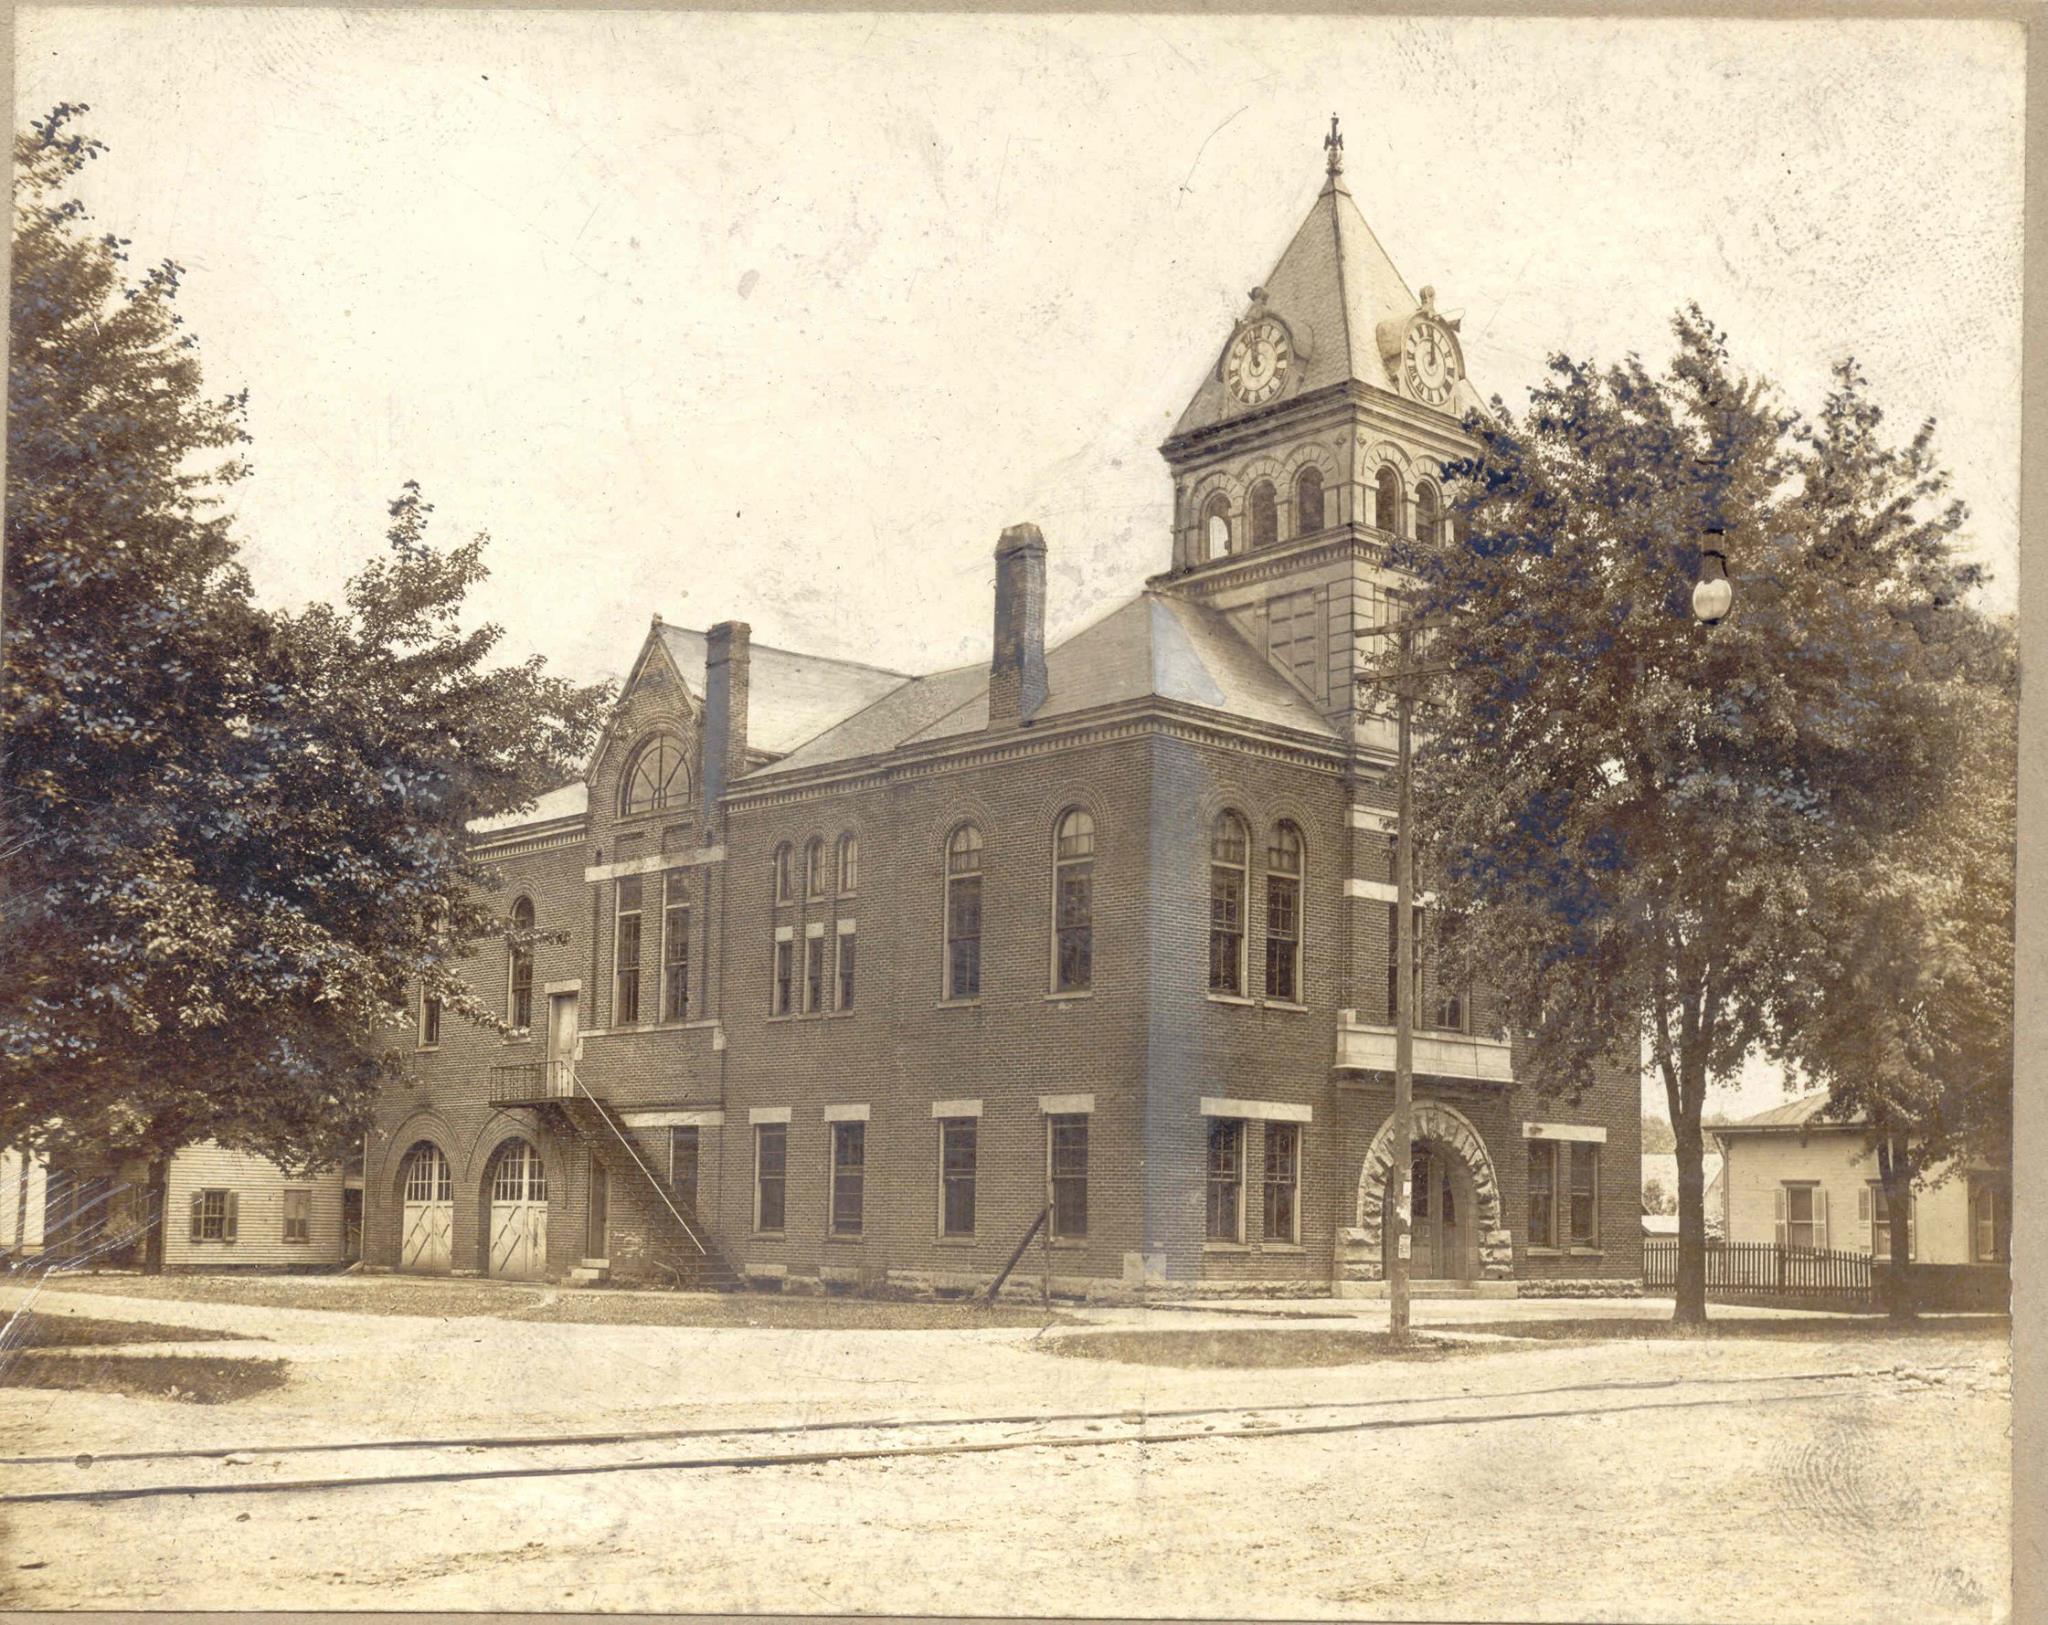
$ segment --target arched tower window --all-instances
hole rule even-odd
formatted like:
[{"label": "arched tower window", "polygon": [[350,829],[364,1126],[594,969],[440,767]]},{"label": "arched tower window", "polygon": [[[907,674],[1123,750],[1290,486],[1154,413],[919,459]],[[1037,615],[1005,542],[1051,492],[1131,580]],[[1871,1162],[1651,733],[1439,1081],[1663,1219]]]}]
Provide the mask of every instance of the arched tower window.
[{"label": "arched tower window", "polygon": [[827,879],[825,865],[824,844],[821,837],[813,836],[807,843],[804,850],[805,891],[808,898],[819,899],[826,895]]},{"label": "arched tower window", "polygon": [[1441,508],[1439,495],[1435,484],[1425,481],[1418,485],[1416,500],[1416,538],[1424,546],[1435,546],[1441,539]]},{"label": "arched tower window", "polygon": [[1055,952],[1053,990],[1059,993],[1085,991],[1092,987],[1092,888],[1096,833],[1091,813],[1076,807],[1063,814],[1056,827],[1054,862],[1054,926]]},{"label": "arched tower window", "polygon": [[842,896],[849,896],[857,893],[859,873],[859,845],[857,837],[849,831],[839,837],[837,847],[837,893]]},{"label": "arched tower window", "polygon": [[[508,1025],[518,1032],[531,1029],[533,998],[533,952],[530,940],[515,940],[508,949]],[[534,906],[530,898],[522,896],[515,901],[511,913],[511,925],[515,938],[525,938],[533,931],[535,919]]]},{"label": "arched tower window", "polygon": [[970,822],[954,829],[946,846],[944,891],[945,965],[944,997],[948,999],[978,999],[981,988],[982,891],[983,840],[979,829]]},{"label": "arched tower window", "polygon": [[1275,489],[1271,482],[1262,480],[1253,487],[1249,497],[1250,543],[1253,548],[1269,547],[1276,544],[1279,538],[1277,500]]},{"label": "arched tower window", "polygon": [[646,742],[636,753],[623,779],[620,801],[620,814],[641,813],[684,803],[690,794],[690,776],[682,741],[673,734],[663,733]]},{"label": "arched tower window", "polygon": [[793,899],[793,849],[790,843],[784,841],[775,850],[773,860],[773,899],[776,904],[785,904]]},{"label": "arched tower window", "polygon": [[1266,996],[1284,1003],[1301,1003],[1301,892],[1304,868],[1302,835],[1297,825],[1285,819],[1274,826],[1266,857]]},{"label": "arched tower window", "polygon": [[1242,995],[1244,991],[1245,912],[1248,847],[1247,827],[1241,815],[1225,810],[1212,823],[1210,853],[1209,989],[1213,994]]},{"label": "arched tower window", "polygon": [[1323,529],[1326,523],[1324,482],[1321,472],[1312,465],[1302,469],[1297,477],[1295,488],[1295,527],[1297,535],[1310,535]]},{"label": "arched tower window", "polygon": [[1231,550],[1230,513],[1228,497],[1221,492],[1210,497],[1203,510],[1202,529],[1203,560],[1213,560],[1226,556]]},{"label": "arched tower window", "polygon": [[1390,466],[1383,465],[1376,476],[1375,487],[1375,523],[1379,529],[1398,536],[1401,532],[1400,513],[1402,502],[1401,484],[1398,473]]}]

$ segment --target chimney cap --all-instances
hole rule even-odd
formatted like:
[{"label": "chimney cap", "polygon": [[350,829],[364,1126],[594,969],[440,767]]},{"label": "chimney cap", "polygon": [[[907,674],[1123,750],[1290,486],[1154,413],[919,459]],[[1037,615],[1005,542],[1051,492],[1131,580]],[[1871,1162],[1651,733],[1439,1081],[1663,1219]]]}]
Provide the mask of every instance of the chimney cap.
[{"label": "chimney cap", "polygon": [[1026,522],[1006,527],[1002,533],[996,551],[998,557],[1017,552],[1028,551],[1044,552],[1046,545],[1037,525]]}]

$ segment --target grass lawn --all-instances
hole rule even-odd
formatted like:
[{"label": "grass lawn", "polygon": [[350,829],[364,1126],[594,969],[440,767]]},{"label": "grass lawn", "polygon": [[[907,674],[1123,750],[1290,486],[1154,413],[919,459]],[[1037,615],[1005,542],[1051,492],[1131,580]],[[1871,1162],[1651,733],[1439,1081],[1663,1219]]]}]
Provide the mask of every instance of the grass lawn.
[{"label": "grass lawn", "polygon": [[81,1316],[50,1316],[22,1310],[0,1324],[0,1360],[20,1351],[169,1342],[177,1343],[246,1340],[245,1334],[197,1327],[185,1327],[146,1322],[114,1321]]},{"label": "grass lawn", "polygon": [[1987,1315],[1945,1315],[1896,1324],[1881,1315],[1779,1317],[1718,1313],[1711,1309],[1705,1328],[1676,1325],[1667,1314],[1654,1317],[1508,1320],[1458,1323],[1443,1330],[1520,1339],[1582,1342],[1667,1338],[1761,1338],[1819,1342],[1892,1340],[1904,1335],[2008,1341],[2012,1332],[2010,1317]]},{"label": "grass lawn", "polygon": [[211,1405],[226,1403],[280,1387],[286,1382],[287,1362],[280,1360],[213,1359],[201,1356],[105,1354],[93,1357],[51,1352],[31,1352],[0,1357],[0,1387],[53,1390],[82,1390]]}]

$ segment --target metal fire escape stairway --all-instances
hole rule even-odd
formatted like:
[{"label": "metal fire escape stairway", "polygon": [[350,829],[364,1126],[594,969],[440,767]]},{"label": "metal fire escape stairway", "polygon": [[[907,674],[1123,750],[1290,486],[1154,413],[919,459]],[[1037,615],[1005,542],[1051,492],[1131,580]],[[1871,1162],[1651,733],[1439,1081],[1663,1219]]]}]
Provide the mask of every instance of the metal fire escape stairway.
[{"label": "metal fire escape stairway", "polygon": [[559,1061],[494,1069],[493,1104],[521,1105],[544,1109],[605,1160],[608,1170],[617,1167],[621,1152],[653,1199],[645,1207],[650,1219],[649,1260],[674,1278],[679,1288],[729,1292],[745,1288],[745,1283],[714,1243],[690,1201],[648,1163],[636,1141],[605,1103],[583,1085],[569,1062]]}]

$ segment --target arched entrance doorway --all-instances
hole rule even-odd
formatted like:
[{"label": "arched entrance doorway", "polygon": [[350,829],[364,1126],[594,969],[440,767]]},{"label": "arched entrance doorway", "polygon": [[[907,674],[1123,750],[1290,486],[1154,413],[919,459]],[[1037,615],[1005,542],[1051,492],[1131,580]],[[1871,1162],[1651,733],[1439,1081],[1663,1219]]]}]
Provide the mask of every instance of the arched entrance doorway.
[{"label": "arched entrance doorway", "polygon": [[[1501,1201],[1492,1161],[1480,1132],[1458,1109],[1438,1100],[1420,1100],[1414,1104],[1411,1133],[1416,1213],[1411,1253],[1412,1279],[1462,1280],[1507,1279],[1513,1271],[1512,1237],[1501,1225]],[[1386,1279],[1392,1241],[1388,1215],[1397,1198],[1392,1122],[1389,1118],[1376,1133],[1359,1175],[1355,1224],[1338,1232],[1336,1264],[1338,1280],[1374,1282]]]},{"label": "arched entrance doorway", "polygon": [[489,1188],[487,1273],[494,1277],[519,1280],[538,1279],[544,1274],[547,1260],[547,1194],[545,1170],[539,1151],[521,1138],[504,1145],[494,1161]]},{"label": "arched entrance doorway", "polygon": [[432,1141],[417,1142],[407,1154],[401,1170],[401,1245],[399,1266],[402,1271],[420,1273],[447,1273],[452,1267],[453,1207],[451,1173],[447,1158]]},{"label": "arched entrance doorway", "polygon": [[[1414,1146],[1412,1166],[1411,1280],[1472,1281],[1478,1273],[1478,1234],[1474,1224],[1473,1179],[1463,1160],[1432,1140]],[[1394,1244],[1392,1225],[1385,1226],[1382,1241],[1382,1268],[1391,1268]],[[1393,1187],[1395,1169],[1389,1167],[1384,1202],[1390,1208],[1399,1198]]]}]

